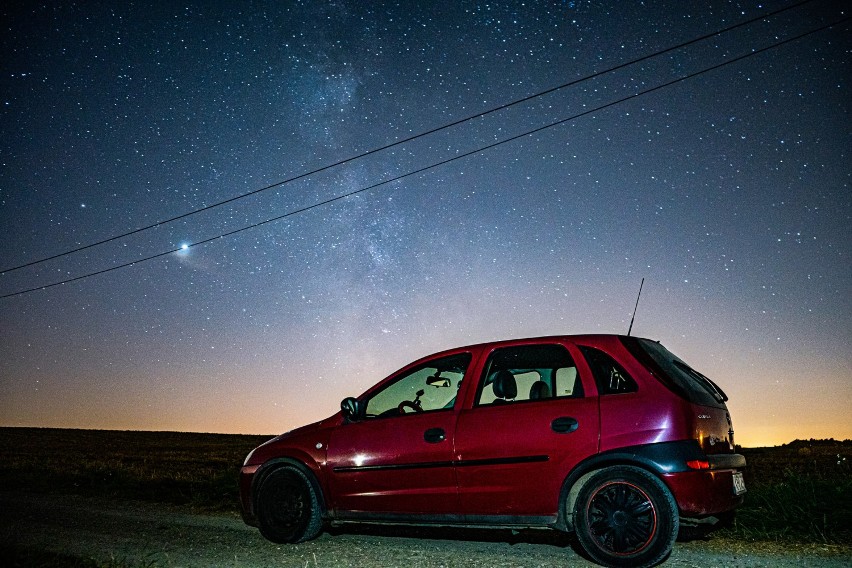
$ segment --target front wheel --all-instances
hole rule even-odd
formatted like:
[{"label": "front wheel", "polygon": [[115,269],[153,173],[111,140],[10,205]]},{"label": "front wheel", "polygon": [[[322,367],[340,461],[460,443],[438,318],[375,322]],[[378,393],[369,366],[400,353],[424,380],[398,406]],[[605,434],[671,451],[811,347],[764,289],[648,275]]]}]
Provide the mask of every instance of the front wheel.
[{"label": "front wheel", "polygon": [[262,535],[269,540],[276,543],[297,543],[312,539],[318,535],[322,527],[322,517],[316,492],[306,474],[295,467],[286,466],[273,471],[262,481],[257,498],[256,505],[259,528]]},{"label": "front wheel", "polygon": [[579,492],[574,511],[574,525],[580,545],[592,559],[603,565],[618,567],[648,567],[657,565],[669,555],[678,533],[679,521],[677,504],[667,487],[654,475],[644,470],[628,466],[618,466],[604,469],[592,476]]}]

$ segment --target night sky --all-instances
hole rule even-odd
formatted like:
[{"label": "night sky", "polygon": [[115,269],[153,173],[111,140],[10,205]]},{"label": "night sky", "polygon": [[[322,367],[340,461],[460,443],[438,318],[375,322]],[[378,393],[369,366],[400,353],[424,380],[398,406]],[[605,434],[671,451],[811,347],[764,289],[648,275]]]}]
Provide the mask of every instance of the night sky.
[{"label": "night sky", "polygon": [[274,434],[333,414],[344,396],[355,395],[410,361],[441,349],[496,339],[574,333],[626,333],[642,277],[646,279],[632,333],[658,340],[726,389],[739,444],[780,444],[796,438],[852,438],[852,225],[849,21],[629,100],[405,178],[205,244],[192,244],[331,199],[594,109],[850,17],[847,3],[816,0],[729,32],[606,74],[600,72],[788,6],[797,2],[356,2],[177,2],[13,2],[0,9],[0,271],[51,256],[253,191],[572,81],[592,79],[160,227],[0,275],[0,296],[59,282],[189,245],[185,250],[59,286],[0,299],[0,425]]}]

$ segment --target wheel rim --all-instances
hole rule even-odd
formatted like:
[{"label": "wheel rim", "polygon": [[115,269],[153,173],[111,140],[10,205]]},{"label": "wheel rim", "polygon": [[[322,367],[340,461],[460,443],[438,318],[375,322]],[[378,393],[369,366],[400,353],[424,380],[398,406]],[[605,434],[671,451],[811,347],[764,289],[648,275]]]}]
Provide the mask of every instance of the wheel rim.
[{"label": "wheel rim", "polygon": [[590,498],[587,510],[587,520],[591,535],[597,545],[608,552],[617,555],[632,555],[640,552],[648,546],[653,539],[657,529],[657,513],[651,498],[638,486],[622,481],[614,481],[606,484],[597,489]]},{"label": "wheel rim", "polygon": [[303,483],[288,477],[272,486],[267,502],[266,513],[271,525],[282,531],[293,532],[300,528],[300,525],[304,524],[306,513],[310,506],[308,493]]}]

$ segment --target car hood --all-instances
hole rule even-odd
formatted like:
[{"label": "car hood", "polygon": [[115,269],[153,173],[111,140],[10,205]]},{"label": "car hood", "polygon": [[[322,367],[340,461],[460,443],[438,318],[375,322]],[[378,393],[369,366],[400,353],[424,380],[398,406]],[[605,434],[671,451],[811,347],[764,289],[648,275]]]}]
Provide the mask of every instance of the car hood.
[{"label": "car hood", "polygon": [[283,433],[273,439],[275,440],[285,440],[289,438],[306,434],[319,430],[324,421],[318,421],[313,423],[303,426],[294,429]]},{"label": "car hood", "polygon": [[299,427],[281,434],[272,440],[270,441],[286,440],[292,438],[297,437],[316,432],[332,427],[339,424],[341,420],[341,413],[339,412],[325,419]]}]

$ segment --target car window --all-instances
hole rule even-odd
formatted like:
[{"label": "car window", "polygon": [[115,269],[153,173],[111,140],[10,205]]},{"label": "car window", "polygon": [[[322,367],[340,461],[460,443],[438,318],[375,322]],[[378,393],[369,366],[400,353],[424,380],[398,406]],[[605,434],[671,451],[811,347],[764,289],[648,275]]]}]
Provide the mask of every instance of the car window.
[{"label": "car window", "polygon": [[397,416],[452,408],[472,355],[465,353],[431,361],[406,373],[370,397],[366,402],[365,418]]},{"label": "car window", "polygon": [[585,357],[593,373],[597,386],[600,395],[631,393],[637,391],[637,385],[634,379],[625,371],[623,367],[610,356],[602,351],[588,346],[580,346],[581,351]]},{"label": "car window", "polygon": [[544,344],[507,347],[496,349],[488,358],[477,392],[476,406],[495,405],[515,402],[550,399],[558,397],[583,397],[583,392],[574,362],[566,348],[556,344]]},{"label": "car window", "polygon": [[569,367],[563,367],[556,370],[555,379],[555,383],[556,387],[554,391],[557,396],[573,396],[576,389],[582,397],[582,385],[579,381],[576,367],[573,366]]},{"label": "car window", "polygon": [[688,365],[669,351],[658,342],[631,337],[622,339],[623,342],[639,361],[651,369],[661,382],[671,390],[690,401],[697,404],[722,407],[727,398],[724,392],[711,380]]}]

